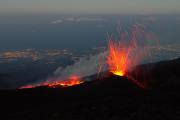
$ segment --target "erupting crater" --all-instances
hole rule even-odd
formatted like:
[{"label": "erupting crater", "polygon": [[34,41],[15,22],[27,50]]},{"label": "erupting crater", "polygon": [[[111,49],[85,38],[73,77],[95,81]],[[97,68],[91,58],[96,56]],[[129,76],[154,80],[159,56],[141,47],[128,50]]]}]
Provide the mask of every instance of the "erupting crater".
[{"label": "erupting crater", "polygon": [[109,51],[107,59],[107,63],[109,66],[110,72],[111,72],[116,75],[120,76],[124,76],[127,68],[126,69],[128,62],[127,63],[128,59],[128,51],[125,50],[125,48],[122,48],[120,43],[119,42],[115,42],[111,41],[109,43]]}]

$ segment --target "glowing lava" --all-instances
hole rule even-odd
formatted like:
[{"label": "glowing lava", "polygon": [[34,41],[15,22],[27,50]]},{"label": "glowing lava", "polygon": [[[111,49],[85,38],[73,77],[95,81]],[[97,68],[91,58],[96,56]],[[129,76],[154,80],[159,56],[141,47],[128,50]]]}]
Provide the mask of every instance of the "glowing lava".
[{"label": "glowing lava", "polygon": [[124,72],[122,71],[115,71],[113,74],[120,76],[124,76]]},{"label": "glowing lava", "polygon": [[54,87],[52,88],[60,86],[67,87],[77,85],[83,83],[83,81],[78,77],[80,76],[74,76],[76,75],[72,76],[69,78],[69,80],[60,81],[48,84],[48,87]]},{"label": "glowing lava", "polygon": [[118,41],[114,41],[110,40],[109,45],[109,51],[107,59],[107,61],[110,71],[111,72],[115,75],[120,76],[125,76],[130,80],[137,85],[142,88],[145,88],[145,86],[137,80],[132,77],[129,75],[128,74],[128,70],[137,63],[139,56],[137,56],[137,46],[135,42],[133,41],[136,39],[133,39],[128,45],[121,43]]},{"label": "glowing lava", "polygon": [[50,88],[65,87],[67,87],[81,84],[82,83],[84,82],[80,79],[80,77],[76,75],[71,76],[68,80],[61,80],[54,82],[52,82],[48,81],[43,83],[43,84],[29,85],[20,87],[19,89],[24,89],[33,88],[41,86],[48,86]]},{"label": "glowing lava", "polygon": [[[136,73],[138,73],[138,71],[135,71],[135,75],[132,75],[131,73],[135,68],[138,64],[143,63],[143,61],[147,60],[151,60],[151,50],[152,46],[156,45],[156,41],[153,40],[152,34],[148,33],[146,33],[144,29],[137,25],[134,25],[130,31],[128,32],[122,32],[120,35],[120,36],[119,40],[114,39],[110,38],[108,46],[108,49],[107,62],[109,69],[109,71],[113,73],[115,75],[121,76],[125,76],[130,80],[137,85],[142,88],[145,88],[146,86],[146,79],[141,80],[137,79],[138,77]],[[143,76],[143,73],[137,74]]]},{"label": "glowing lava", "polygon": [[127,57],[128,59],[128,49],[123,48],[119,42],[115,42],[111,41],[109,43],[109,52],[107,60],[107,62],[109,66],[110,72],[111,72],[116,75],[120,76],[124,76],[126,72],[127,68],[128,61]]},{"label": "glowing lava", "polygon": [[111,37],[108,45],[109,51],[107,58],[107,63],[109,67],[110,72],[111,72],[116,75],[121,76],[128,75],[126,75],[128,71],[138,64],[141,60],[141,58],[145,55],[143,55],[145,51],[144,46],[143,47],[139,46],[144,42],[141,42],[141,40],[144,40],[144,35],[145,37],[143,30],[137,26],[134,26],[130,32],[129,33],[125,32],[123,32],[122,31],[120,40],[112,40],[112,38]]}]

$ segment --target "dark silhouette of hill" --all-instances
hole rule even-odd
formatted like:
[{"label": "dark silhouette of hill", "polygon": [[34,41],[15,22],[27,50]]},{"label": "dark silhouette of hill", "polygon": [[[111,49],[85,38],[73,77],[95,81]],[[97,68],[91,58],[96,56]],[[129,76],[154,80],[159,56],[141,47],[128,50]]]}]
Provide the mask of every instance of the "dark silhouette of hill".
[{"label": "dark silhouette of hill", "polygon": [[137,66],[134,70],[129,73],[131,77],[136,79],[144,85],[145,85],[145,89],[138,86],[129,78],[116,76],[108,73],[102,79],[98,79],[75,86],[62,88],[63,87],[55,88],[48,88],[47,86],[43,86],[31,89],[13,90],[8,90],[0,91],[0,105],[1,113],[0,117],[5,120],[7,119],[12,120],[33,120],[37,119],[48,120],[142,120],[176,120],[180,120],[180,81],[179,83],[180,77],[180,59],[175,59],[177,60],[173,60]]}]

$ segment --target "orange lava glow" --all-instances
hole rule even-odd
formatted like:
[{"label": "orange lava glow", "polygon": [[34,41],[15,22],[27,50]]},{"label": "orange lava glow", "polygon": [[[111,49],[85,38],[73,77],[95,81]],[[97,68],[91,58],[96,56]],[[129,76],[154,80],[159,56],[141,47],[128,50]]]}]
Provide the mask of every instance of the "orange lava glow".
[{"label": "orange lava glow", "polygon": [[122,71],[116,71],[112,73],[115,73],[113,74],[120,76],[124,76],[124,72]]},{"label": "orange lava glow", "polygon": [[25,89],[34,88],[34,86],[32,85],[25,85],[27,86],[23,86],[18,89]]},{"label": "orange lava glow", "polygon": [[[120,34],[120,38],[116,39],[112,39],[110,35],[109,41],[108,48],[107,62],[110,73],[111,71],[114,75],[121,76],[125,76],[130,80],[137,85],[142,88],[146,88],[145,82],[146,80],[147,79],[139,80],[137,75],[136,75],[135,76],[131,74],[132,70],[136,74],[139,72],[138,71],[134,71],[135,67],[142,62],[146,60],[151,60],[151,53],[152,49],[150,49],[154,46],[155,48],[158,43],[158,40],[154,34],[150,32],[145,32],[145,31],[141,26],[135,25],[130,30],[130,31],[121,32]],[[139,73],[138,75],[142,75],[143,77],[143,73]]]},{"label": "orange lava glow", "polygon": [[136,43],[132,40],[129,44],[130,45],[126,45],[122,43],[116,41],[112,41],[112,39],[109,43],[109,53],[107,58],[107,62],[111,73],[112,72],[114,75],[121,76],[125,76],[130,80],[137,85],[142,88],[145,88],[145,86],[140,82],[134,78],[132,77],[128,74],[128,70],[134,65],[136,65],[136,63],[138,60],[137,53],[136,51],[137,47]]},{"label": "orange lava glow", "polygon": [[110,72],[111,72],[116,75],[120,76],[124,76],[126,72],[128,61],[128,49],[122,48],[120,43],[119,42],[115,42],[111,41],[109,43],[109,52],[107,60],[107,62],[109,66]]},{"label": "orange lava glow", "polygon": [[83,83],[83,82],[80,78],[79,76],[74,75],[72,76],[67,80],[63,80],[54,82],[48,82],[48,81],[41,84],[33,85],[29,85],[20,87],[19,89],[26,89],[33,88],[41,86],[46,86],[50,88],[65,87],[67,87],[77,85]]},{"label": "orange lava glow", "polygon": [[48,83],[48,87],[52,87],[53,88],[59,86],[67,87],[77,85],[83,83],[83,81],[80,81],[82,80],[78,77],[80,76],[74,76],[76,75],[72,76],[67,80],[61,81],[60,81],[49,84]]}]

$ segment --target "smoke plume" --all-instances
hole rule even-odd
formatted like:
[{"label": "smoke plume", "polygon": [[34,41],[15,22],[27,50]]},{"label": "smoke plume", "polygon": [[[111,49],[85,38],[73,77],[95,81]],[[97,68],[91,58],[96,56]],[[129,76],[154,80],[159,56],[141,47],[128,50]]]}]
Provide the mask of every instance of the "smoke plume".
[{"label": "smoke plume", "polygon": [[94,55],[88,56],[87,57],[83,57],[81,58],[72,65],[70,65],[64,68],[61,67],[57,68],[55,72],[54,71],[54,76],[50,78],[49,78],[47,82],[52,82],[56,81],[65,80],[69,78],[71,76],[76,75],[80,77],[81,78],[93,75],[99,73],[97,72],[102,72],[107,70],[106,60],[107,52],[106,50],[105,52]]}]

